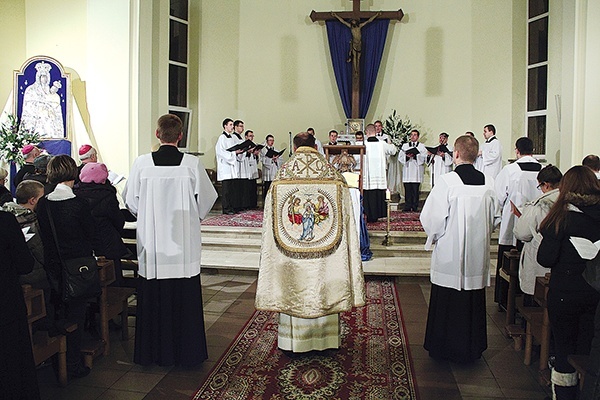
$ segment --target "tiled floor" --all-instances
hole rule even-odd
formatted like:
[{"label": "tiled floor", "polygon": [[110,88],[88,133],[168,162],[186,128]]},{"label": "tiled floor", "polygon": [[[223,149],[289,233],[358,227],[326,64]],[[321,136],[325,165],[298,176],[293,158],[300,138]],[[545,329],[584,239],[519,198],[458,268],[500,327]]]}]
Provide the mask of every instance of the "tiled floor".
[{"label": "tiled floor", "polygon": [[[75,399],[79,400],[96,399],[121,399],[125,400],[148,399],[189,399],[204,380],[214,365],[252,314],[255,289],[256,273],[232,275],[207,271],[202,274],[205,319],[210,358],[201,366],[192,370],[173,367],[140,367],[132,363],[133,349],[133,337],[124,343],[119,340],[120,332],[112,332],[111,354],[95,360],[93,369],[88,377],[73,381],[65,388],[60,388],[57,384],[51,367],[40,368],[38,374],[43,399]],[[422,348],[429,296],[429,283],[427,278],[397,277],[402,308],[415,370],[420,398],[424,400],[441,398],[445,400],[460,399],[543,399],[548,393],[548,389],[541,386],[537,381],[537,362],[528,368],[522,364],[522,352],[514,352],[512,342],[502,336],[500,328],[503,324],[504,314],[498,313],[496,305],[490,300],[492,291],[488,289],[488,347],[482,359],[473,364],[465,366],[431,360]],[[130,317],[130,334],[133,335],[135,320]]]}]

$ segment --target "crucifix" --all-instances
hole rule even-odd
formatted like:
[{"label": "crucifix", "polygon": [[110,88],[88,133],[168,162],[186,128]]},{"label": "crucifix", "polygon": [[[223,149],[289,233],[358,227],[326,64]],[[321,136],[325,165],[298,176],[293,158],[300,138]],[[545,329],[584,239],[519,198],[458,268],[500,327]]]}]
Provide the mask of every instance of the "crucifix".
[{"label": "crucifix", "polygon": [[352,105],[351,118],[359,118],[360,80],[360,59],[362,47],[361,29],[372,21],[377,18],[395,20],[400,21],[404,15],[401,9],[394,11],[379,11],[377,12],[360,10],[360,0],[352,0],[353,4],[353,11],[331,12],[320,12],[312,11],[310,17],[313,22],[337,19],[351,30],[352,37],[350,45],[348,62],[352,62]]}]

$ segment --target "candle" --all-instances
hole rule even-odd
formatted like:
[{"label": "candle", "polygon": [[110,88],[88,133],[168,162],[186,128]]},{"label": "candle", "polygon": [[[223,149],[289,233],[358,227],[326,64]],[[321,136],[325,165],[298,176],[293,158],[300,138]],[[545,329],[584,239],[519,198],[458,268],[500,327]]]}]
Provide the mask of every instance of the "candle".
[{"label": "candle", "polygon": [[390,200],[391,198],[391,194],[389,189],[386,189],[386,200]]}]

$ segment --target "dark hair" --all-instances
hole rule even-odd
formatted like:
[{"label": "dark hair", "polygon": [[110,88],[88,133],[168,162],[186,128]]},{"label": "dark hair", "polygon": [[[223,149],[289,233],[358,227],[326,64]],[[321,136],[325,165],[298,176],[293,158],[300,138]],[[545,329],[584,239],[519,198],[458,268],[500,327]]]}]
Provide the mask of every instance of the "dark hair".
[{"label": "dark hair", "polygon": [[331,135],[333,133],[339,134],[338,133],[335,129],[333,129],[329,131],[329,135]]},{"label": "dark hair", "polygon": [[243,124],[245,123],[241,120],[235,120],[234,123],[234,127],[238,126],[242,124]]},{"label": "dark hair", "polygon": [[265,141],[268,141],[269,138],[273,138],[274,139],[273,135],[269,134],[268,134],[265,139]]},{"label": "dark hair", "polygon": [[564,225],[568,211],[568,205],[574,196],[591,195],[600,195],[600,184],[595,174],[590,168],[583,166],[574,166],[565,173],[559,185],[559,195],[556,201],[550,210],[548,214],[540,224],[540,230],[553,228],[557,234]]},{"label": "dark hair", "polygon": [[437,136],[443,136],[447,138],[449,138],[449,136],[446,132],[442,132]]},{"label": "dark hair", "polygon": [[171,114],[167,114],[160,117],[157,122],[157,130],[159,139],[163,142],[168,143],[177,143],[179,136],[182,132],[182,127],[183,125],[181,120],[178,116]]},{"label": "dark hair", "polygon": [[251,130],[246,130],[245,135],[245,137],[247,137],[249,133],[255,133]]},{"label": "dark hair", "polygon": [[537,179],[539,183],[548,183],[551,187],[556,188],[560,182],[563,176],[560,170],[556,166],[549,164],[542,169],[537,175]]},{"label": "dark hair", "polygon": [[47,168],[47,179],[48,183],[55,184],[63,182],[71,181],[76,179],[78,175],[78,170],[77,166],[75,162],[70,156],[66,155],[57,155],[52,158],[49,162]]},{"label": "dark hair", "polygon": [[227,118],[223,120],[222,126],[224,127],[230,123],[228,122],[233,122],[233,120],[229,118]]},{"label": "dark hair", "polygon": [[415,129],[412,129],[410,133],[412,134],[412,132],[416,132],[418,136],[419,137],[420,137],[420,133],[419,130]]},{"label": "dark hair", "polygon": [[487,130],[492,132],[495,136],[496,132],[496,129],[494,125],[490,124],[484,126],[484,129],[487,128]]},{"label": "dark hair", "polygon": [[296,135],[293,140],[294,147],[297,148],[304,146],[310,147],[313,148],[315,147],[315,140],[314,136],[306,132],[301,132]]},{"label": "dark hair", "polygon": [[596,155],[591,154],[587,156],[582,160],[582,165],[591,168],[594,172],[600,171],[600,158]]},{"label": "dark hair", "polygon": [[465,134],[466,135],[472,136],[473,137],[475,136],[473,132],[470,131],[466,131]]},{"label": "dark hair", "polygon": [[17,204],[26,204],[30,199],[39,195],[40,191],[41,191],[43,195],[44,190],[44,186],[41,182],[34,180],[25,180],[20,182],[16,189],[15,196]]},{"label": "dark hair", "polygon": [[529,155],[533,154],[533,142],[530,138],[526,137],[522,137],[518,139],[517,140],[515,144],[515,145],[520,154],[525,155]]},{"label": "dark hair", "polygon": [[382,125],[383,125],[382,121],[381,120],[377,120],[372,124],[374,125],[378,123]]}]

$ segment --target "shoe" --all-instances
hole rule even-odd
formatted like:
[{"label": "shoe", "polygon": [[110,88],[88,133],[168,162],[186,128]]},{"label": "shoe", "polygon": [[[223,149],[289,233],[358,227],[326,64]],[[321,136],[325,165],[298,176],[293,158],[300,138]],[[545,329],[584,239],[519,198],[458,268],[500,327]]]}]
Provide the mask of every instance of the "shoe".
[{"label": "shoe", "polygon": [[87,376],[91,372],[90,368],[85,366],[80,362],[71,366],[72,365],[67,365],[67,373],[69,378],[78,379],[76,378],[81,378]]}]

